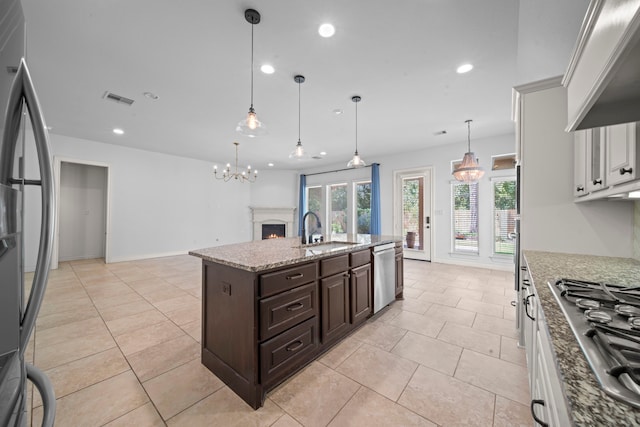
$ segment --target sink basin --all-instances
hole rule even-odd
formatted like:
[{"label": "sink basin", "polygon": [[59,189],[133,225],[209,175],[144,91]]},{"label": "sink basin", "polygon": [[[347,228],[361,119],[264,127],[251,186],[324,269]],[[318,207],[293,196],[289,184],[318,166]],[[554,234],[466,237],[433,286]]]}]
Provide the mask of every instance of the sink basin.
[{"label": "sink basin", "polygon": [[301,249],[305,249],[311,253],[317,253],[334,251],[339,250],[346,249],[353,246],[359,244],[355,242],[327,242],[325,243],[318,243],[303,245],[300,246]]}]

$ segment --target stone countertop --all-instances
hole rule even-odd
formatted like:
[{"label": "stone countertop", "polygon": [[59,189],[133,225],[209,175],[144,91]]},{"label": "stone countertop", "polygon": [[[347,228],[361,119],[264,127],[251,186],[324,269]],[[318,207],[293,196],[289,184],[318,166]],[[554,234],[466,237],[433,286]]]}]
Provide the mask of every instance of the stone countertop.
[{"label": "stone countertop", "polygon": [[640,280],[640,262],[632,259],[532,251],[524,251],[531,278],[535,286],[556,355],[558,368],[564,388],[566,398],[569,404],[569,413],[577,426],[623,426],[640,425],[640,410],[612,398],[602,391],[578,344],[576,339],[549,287],[548,282],[554,283],[557,279],[565,278],[625,285],[637,285]]},{"label": "stone countertop", "polygon": [[[302,245],[299,237],[271,239],[206,248],[190,251],[189,255],[199,257],[204,260],[218,263],[253,272],[259,272],[279,267],[301,263],[343,253],[359,250],[386,243],[403,242],[401,237],[362,234],[351,234],[329,240],[325,235],[325,242],[308,245]],[[322,244],[348,242],[354,243],[342,248],[322,248]]]}]

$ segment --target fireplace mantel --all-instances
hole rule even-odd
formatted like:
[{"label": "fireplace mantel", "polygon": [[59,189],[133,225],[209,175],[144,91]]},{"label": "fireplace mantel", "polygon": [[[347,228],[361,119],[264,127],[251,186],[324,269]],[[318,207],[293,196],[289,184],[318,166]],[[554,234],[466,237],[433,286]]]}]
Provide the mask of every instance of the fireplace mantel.
[{"label": "fireplace mantel", "polygon": [[265,207],[249,206],[252,212],[253,230],[253,240],[262,240],[262,224],[285,224],[286,228],[285,232],[287,237],[291,237],[295,235],[293,229],[295,218],[296,207]]}]

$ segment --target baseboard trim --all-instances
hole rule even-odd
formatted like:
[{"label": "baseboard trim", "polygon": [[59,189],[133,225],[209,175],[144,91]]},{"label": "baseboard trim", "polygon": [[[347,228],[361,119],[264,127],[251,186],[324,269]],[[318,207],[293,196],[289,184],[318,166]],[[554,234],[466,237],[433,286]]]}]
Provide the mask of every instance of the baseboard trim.
[{"label": "baseboard trim", "polygon": [[514,272],[515,266],[511,263],[486,263],[474,261],[469,261],[464,259],[456,258],[457,259],[449,258],[433,258],[431,262],[439,263],[464,266],[481,268],[501,271],[510,272]]},{"label": "baseboard trim", "polygon": [[150,254],[146,254],[123,256],[112,256],[105,262],[108,264],[122,262],[142,260],[154,258],[158,258],[174,256],[181,255],[188,255],[187,249],[182,251],[175,251],[160,253]]}]

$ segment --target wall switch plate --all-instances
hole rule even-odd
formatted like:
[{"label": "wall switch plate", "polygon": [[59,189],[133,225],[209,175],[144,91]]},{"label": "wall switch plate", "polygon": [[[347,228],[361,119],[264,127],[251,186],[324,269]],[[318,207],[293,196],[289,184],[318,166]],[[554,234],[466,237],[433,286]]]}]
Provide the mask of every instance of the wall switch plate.
[{"label": "wall switch plate", "polygon": [[223,283],[222,286],[222,292],[230,296],[231,294],[231,284],[227,283]]}]

